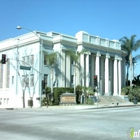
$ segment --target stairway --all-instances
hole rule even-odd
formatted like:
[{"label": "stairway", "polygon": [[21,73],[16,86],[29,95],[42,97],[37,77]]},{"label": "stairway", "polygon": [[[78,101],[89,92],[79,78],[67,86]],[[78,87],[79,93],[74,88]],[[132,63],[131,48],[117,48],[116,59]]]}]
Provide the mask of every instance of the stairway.
[{"label": "stairway", "polygon": [[99,102],[98,100],[99,104],[111,104],[124,103],[130,103],[130,102],[125,100],[118,96],[98,96],[99,100]]}]

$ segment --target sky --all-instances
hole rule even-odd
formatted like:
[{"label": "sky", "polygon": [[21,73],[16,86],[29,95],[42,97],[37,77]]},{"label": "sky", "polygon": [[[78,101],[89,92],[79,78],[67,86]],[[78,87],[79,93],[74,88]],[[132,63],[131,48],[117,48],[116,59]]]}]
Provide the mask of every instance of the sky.
[{"label": "sky", "polygon": [[[45,32],[54,31],[73,36],[79,31],[85,31],[92,35],[99,36],[103,38],[107,38],[111,40],[116,39],[118,40],[126,35],[129,39],[131,35],[137,35],[136,40],[140,39],[140,0],[0,0],[0,41],[18,36],[29,32],[26,30],[18,30],[15,28],[19,25],[25,27],[29,29],[34,30]],[[138,62],[135,68],[135,75],[140,74],[140,62]],[[140,53],[140,48],[137,52],[133,53],[134,56]]]}]

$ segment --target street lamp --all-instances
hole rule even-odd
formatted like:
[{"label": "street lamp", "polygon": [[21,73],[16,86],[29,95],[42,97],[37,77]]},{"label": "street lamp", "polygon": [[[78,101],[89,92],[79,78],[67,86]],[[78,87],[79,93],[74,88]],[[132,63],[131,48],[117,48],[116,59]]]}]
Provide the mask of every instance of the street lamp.
[{"label": "street lamp", "polygon": [[42,71],[41,73],[42,69],[42,60],[41,62],[42,58],[42,41],[39,35],[31,30],[27,28],[21,26],[17,26],[16,29],[20,30],[18,29],[24,29],[29,31],[36,35],[39,39],[40,49],[41,55],[40,53],[40,58],[38,59],[40,59],[39,63],[40,67],[39,68],[39,72],[38,73],[40,74],[39,79],[39,89],[40,103],[40,108],[41,106],[41,95],[42,91],[41,87],[42,75]]},{"label": "street lamp", "polygon": [[22,27],[21,26],[17,26],[17,29],[21,29]]}]

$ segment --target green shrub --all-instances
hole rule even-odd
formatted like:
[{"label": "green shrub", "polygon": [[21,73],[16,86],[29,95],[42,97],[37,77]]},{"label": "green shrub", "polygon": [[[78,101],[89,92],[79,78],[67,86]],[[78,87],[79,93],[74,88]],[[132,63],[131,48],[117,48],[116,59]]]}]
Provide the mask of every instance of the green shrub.
[{"label": "green shrub", "polygon": [[93,99],[91,98],[87,98],[86,103],[90,105],[93,105],[94,103]]},{"label": "green shrub", "polygon": [[139,103],[140,101],[140,87],[132,87],[134,88],[130,89],[128,96],[129,99],[132,103],[136,97]]},{"label": "green shrub", "polygon": [[50,87],[46,87],[45,89],[46,93],[47,94],[51,92],[51,88]]},{"label": "green shrub", "polygon": [[123,87],[121,90],[121,95],[128,95],[131,88],[129,87],[131,86],[125,86],[127,87]]},{"label": "green shrub", "polygon": [[44,97],[41,102],[41,105],[44,106],[50,105],[50,104],[49,100],[45,97]]},{"label": "green shrub", "polygon": [[54,95],[53,93],[54,99],[53,104],[55,105],[59,105],[60,100],[60,96],[62,93],[66,93],[66,92],[70,93],[74,93],[74,89],[70,87],[65,88],[63,87],[59,87],[61,88],[58,87],[56,88],[54,88]]}]

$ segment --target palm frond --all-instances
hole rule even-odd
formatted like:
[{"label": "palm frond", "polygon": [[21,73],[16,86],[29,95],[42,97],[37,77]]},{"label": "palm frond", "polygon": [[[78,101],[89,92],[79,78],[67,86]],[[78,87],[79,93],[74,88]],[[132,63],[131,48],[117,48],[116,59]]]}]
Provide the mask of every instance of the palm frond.
[{"label": "palm frond", "polygon": [[136,55],[134,58],[135,62],[136,61],[140,60],[140,55]]},{"label": "palm frond", "polygon": [[49,66],[53,67],[57,62],[57,60],[58,52],[54,52],[50,53],[45,52],[45,57],[47,58],[45,58],[48,63]]},{"label": "palm frond", "polygon": [[68,55],[71,59],[73,61],[77,63],[78,62],[78,58],[79,58],[77,54],[75,54],[77,53],[72,50],[66,50],[65,53],[67,57]]},{"label": "palm frond", "polygon": [[140,40],[138,40],[135,42],[134,49],[136,52],[140,47]]}]

